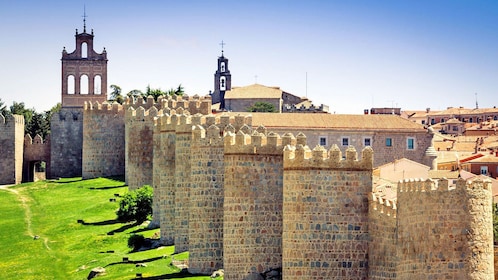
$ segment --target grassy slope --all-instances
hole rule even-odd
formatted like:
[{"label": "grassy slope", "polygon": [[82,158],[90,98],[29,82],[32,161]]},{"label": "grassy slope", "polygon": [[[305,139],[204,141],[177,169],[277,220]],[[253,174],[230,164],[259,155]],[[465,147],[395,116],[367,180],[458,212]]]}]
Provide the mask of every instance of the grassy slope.
[{"label": "grassy slope", "polygon": [[[118,207],[118,203],[109,201],[116,194],[123,194],[128,190],[121,181],[101,178],[90,180],[69,179],[52,182],[42,182],[23,184],[14,187],[18,194],[0,190],[0,275],[0,279],[86,279],[91,269],[95,267],[105,267],[107,274],[96,279],[133,279],[137,273],[142,273],[144,279],[211,279],[205,276],[185,276],[175,267],[171,265],[172,246],[159,248],[141,252],[131,252],[127,245],[127,240],[130,234],[137,233],[150,237],[158,233],[158,229],[151,230],[129,224],[115,222],[115,211]],[[148,267],[136,267],[134,263],[123,263],[123,257],[128,257],[131,261],[145,263]],[[175,259],[187,258],[188,254],[175,255]],[[77,223],[77,219],[82,219],[86,224]],[[26,216],[30,216],[31,226],[27,221]],[[23,198],[26,202],[27,210],[23,206]],[[34,239],[32,235],[38,235],[40,239]]]}]

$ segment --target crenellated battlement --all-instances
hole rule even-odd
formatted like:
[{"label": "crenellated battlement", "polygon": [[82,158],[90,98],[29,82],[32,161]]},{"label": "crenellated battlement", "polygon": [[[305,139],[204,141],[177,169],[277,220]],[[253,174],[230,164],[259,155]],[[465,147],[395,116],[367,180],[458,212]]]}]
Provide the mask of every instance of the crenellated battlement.
[{"label": "crenellated battlement", "polygon": [[152,96],[148,96],[145,101],[143,97],[133,98],[128,97],[126,100],[125,105],[126,108],[132,108],[136,109],[139,107],[143,107],[149,109],[155,106],[158,110],[165,109],[171,109],[176,110],[181,109],[189,111],[192,114],[196,114],[198,113],[206,115],[211,113],[211,100],[209,96],[201,97],[197,95],[191,96],[186,95],[180,96],[175,95],[173,96],[159,96],[156,103]]},{"label": "crenellated battlement", "polygon": [[360,170],[371,170],[373,167],[373,151],[371,147],[367,147],[362,150],[361,160],[358,160],[358,155],[355,148],[352,146],[348,146],[343,159],[341,150],[339,149],[337,145],[333,145],[328,152],[323,146],[316,146],[312,151],[307,145],[303,145],[305,139],[302,134],[297,136],[297,146],[286,145],[284,149],[284,169],[305,168],[343,169]]},{"label": "crenellated battlement", "polygon": [[85,112],[89,112],[110,113],[114,114],[125,111],[124,110],[124,106],[120,104],[115,102],[111,103],[106,102],[100,103],[97,101],[93,103],[91,102],[86,102],[85,100],[84,106],[84,110]]},{"label": "crenellated battlement", "polygon": [[156,107],[151,107],[150,109],[146,109],[143,107],[139,106],[138,108],[129,107],[127,111],[126,112],[126,121],[129,122],[134,122],[153,121],[158,116],[162,115],[162,110],[158,110]]},{"label": "crenellated battlement", "polygon": [[396,201],[390,200],[386,200],[381,197],[376,195],[375,193],[371,193],[369,197],[369,201],[371,202],[371,207],[370,209],[377,211],[380,213],[384,214],[389,217],[393,218],[397,218],[396,217],[397,208]]},{"label": "crenellated battlement", "polygon": [[16,124],[23,125],[25,124],[24,119],[25,118],[21,115],[10,115],[6,116],[6,117],[1,114],[0,115],[0,125],[4,124],[2,125],[8,126],[12,124]]},{"label": "crenellated battlement", "polygon": [[30,145],[44,145],[49,141],[44,141],[42,137],[38,134],[33,138],[28,134],[26,134],[24,138],[24,144],[25,146]]},{"label": "crenellated battlement", "polygon": [[247,125],[243,125],[238,132],[226,131],[224,140],[225,146],[225,154],[234,154],[238,153],[245,154],[252,154],[275,155],[281,155],[283,150],[282,139],[279,134],[274,133],[270,133],[267,135],[255,131],[251,134],[246,133],[248,127]]},{"label": "crenellated battlement", "polygon": [[449,184],[448,180],[444,178],[438,180],[428,179],[425,180],[421,179],[408,179],[402,180],[398,182],[398,192],[417,192],[442,191],[463,190],[478,189],[491,190],[491,181],[487,180],[479,180],[469,181],[462,179],[457,180],[455,184]]}]

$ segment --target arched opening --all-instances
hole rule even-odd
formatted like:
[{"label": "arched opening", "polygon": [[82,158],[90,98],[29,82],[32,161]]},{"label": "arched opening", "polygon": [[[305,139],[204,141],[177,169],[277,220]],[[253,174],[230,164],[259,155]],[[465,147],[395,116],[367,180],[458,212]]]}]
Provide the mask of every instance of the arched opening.
[{"label": "arched opening", "polygon": [[67,78],[67,86],[66,90],[67,94],[75,94],[75,77],[73,75],[69,75]]},{"label": "arched opening", "polygon": [[89,90],[89,80],[87,75],[82,75],[80,78],[80,94],[88,94]]},{"label": "arched opening", "polygon": [[96,94],[100,95],[101,93],[101,77],[100,75],[96,75],[94,78],[94,94]]},{"label": "arched opening", "polygon": [[220,69],[221,67],[220,71],[222,72],[225,72],[225,62],[221,62]]},{"label": "arched opening", "polygon": [[81,53],[82,53],[81,57],[83,58],[87,58],[88,54],[88,46],[86,42],[84,42],[83,44],[82,42],[81,49]]},{"label": "arched opening", "polygon": [[33,161],[29,163],[29,170],[28,181],[30,182],[34,182],[44,180],[46,180],[46,162],[44,161]]},{"label": "arched opening", "polygon": [[221,77],[220,80],[220,90],[224,91],[225,89],[226,91],[226,79],[225,77]]}]

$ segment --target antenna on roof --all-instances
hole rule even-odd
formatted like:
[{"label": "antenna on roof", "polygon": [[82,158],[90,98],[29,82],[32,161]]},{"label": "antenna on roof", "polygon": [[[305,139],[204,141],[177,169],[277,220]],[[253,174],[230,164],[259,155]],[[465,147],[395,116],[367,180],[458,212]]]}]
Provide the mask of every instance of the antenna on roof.
[{"label": "antenna on roof", "polygon": [[475,93],[476,105],[476,109],[478,109],[478,102],[477,97],[477,93]]},{"label": "antenna on roof", "polygon": [[84,4],[84,15],[82,16],[83,18],[84,28],[83,33],[86,33],[86,19],[87,15],[86,14],[86,7]]}]

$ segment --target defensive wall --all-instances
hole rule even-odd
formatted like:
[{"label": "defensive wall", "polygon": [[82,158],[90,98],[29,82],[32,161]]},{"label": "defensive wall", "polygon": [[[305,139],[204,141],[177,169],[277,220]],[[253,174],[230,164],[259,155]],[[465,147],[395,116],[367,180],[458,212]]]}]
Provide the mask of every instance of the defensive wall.
[{"label": "defensive wall", "polygon": [[[319,146],[312,150],[307,146],[308,138],[303,134],[275,134],[262,127],[253,128],[252,116],[211,115],[203,105],[208,100],[176,97],[138,103],[128,103],[123,106],[125,117],[125,158],[128,183],[132,189],[145,184],[154,186],[154,222],[160,225],[162,244],[175,244],[176,252],[190,251],[189,271],[193,273],[210,273],[220,268],[225,268],[225,279],[259,279],[265,275],[282,273],[283,279],[418,279],[486,279],[493,274],[493,258],[491,216],[491,192],[486,182],[448,186],[443,182],[413,180],[399,183],[397,201],[385,201],[372,193],[372,171],[374,160],[372,148],[364,148],[359,156],[352,146],[343,151],[334,145],[328,150]],[[86,109],[85,114],[110,114],[113,109],[102,105],[99,109]],[[103,117],[87,120],[96,125]],[[95,136],[88,138],[90,143],[98,141]],[[92,129],[92,134],[99,134],[99,129]]]},{"label": "defensive wall", "polygon": [[284,152],[283,227],[283,279],[368,279],[368,244],[369,240],[368,195],[372,187],[373,151],[369,146],[363,150],[361,160],[359,160],[355,149],[351,146],[346,150],[344,160],[339,148],[334,144],[328,152],[324,147],[318,146],[312,150],[306,145],[306,138],[301,134],[302,139],[297,146],[286,146]]},{"label": "defensive wall", "polygon": [[[41,174],[51,174],[50,157],[50,136],[46,137],[45,142],[40,135],[36,135],[33,139],[28,133],[24,137],[24,144],[23,167],[23,182],[32,181],[43,180],[47,178]],[[45,162],[45,172],[37,172],[36,168],[36,164],[40,163]]]},{"label": "defensive wall", "polygon": [[369,246],[369,279],[494,279],[492,211],[492,200],[491,183],[487,181],[467,182],[461,178],[455,185],[450,185],[447,179],[433,180],[411,180],[401,181],[398,185],[397,203],[384,200],[372,193],[370,201],[370,232],[371,240]]},{"label": "defensive wall", "polygon": [[51,136],[50,145],[51,154],[50,161],[51,171],[48,175],[49,178],[70,177],[78,177],[82,175],[82,158],[83,136],[83,108],[64,107],[58,112],[53,114],[51,120]]},{"label": "defensive wall", "polygon": [[17,184],[21,183],[22,179],[24,132],[24,117],[20,115],[10,115],[5,117],[0,114],[0,154],[2,158],[0,161],[0,184]]},{"label": "defensive wall", "polygon": [[116,176],[125,174],[125,129],[124,116],[125,112],[122,105],[115,103],[111,104],[107,103],[89,103],[85,102],[84,106],[83,129],[82,171],[82,175],[83,179]]}]

